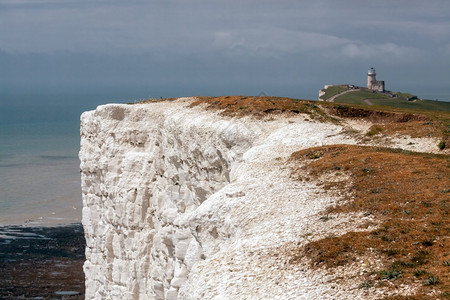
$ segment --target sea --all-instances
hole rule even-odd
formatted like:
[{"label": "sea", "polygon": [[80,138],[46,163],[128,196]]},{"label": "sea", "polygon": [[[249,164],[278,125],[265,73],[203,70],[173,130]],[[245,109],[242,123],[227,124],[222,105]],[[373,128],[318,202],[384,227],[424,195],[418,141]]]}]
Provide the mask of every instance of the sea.
[{"label": "sea", "polygon": [[51,226],[61,224],[77,223],[81,221],[82,205],[79,161],[78,157],[80,136],[79,137],[80,116],[83,111],[95,109],[99,105],[107,103],[126,103],[140,98],[134,92],[102,92],[72,93],[68,92],[54,93],[43,91],[21,91],[5,92],[0,91],[0,226],[9,225]]}]

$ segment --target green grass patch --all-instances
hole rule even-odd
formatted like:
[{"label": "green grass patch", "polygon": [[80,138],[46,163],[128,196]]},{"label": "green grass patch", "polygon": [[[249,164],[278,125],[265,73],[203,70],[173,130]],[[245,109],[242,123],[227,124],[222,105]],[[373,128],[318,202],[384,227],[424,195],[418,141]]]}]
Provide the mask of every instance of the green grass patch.
[{"label": "green grass patch", "polygon": [[321,95],[321,99],[326,100],[327,100],[332,97],[349,89],[347,88],[349,87],[342,85],[334,85],[336,86],[331,86],[326,89],[324,89],[325,93],[322,97]]},{"label": "green grass patch", "polygon": [[417,100],[409,101],[401,99],[395,98],[390,99],[384,99],[370,100],[374,105],[387,106],[399,108],[403,108],[416,110],[420,110],[439,111],[450,112],[450,102],[446,102],[429,100]]},{"label": "green grass patch", "polygon": [[407,100],[415,96],[411,94],[396,92],[397,97],[395,98],[389,94],[377,93],[367,90],[362,90],[358,91],[350,92],[335,98],[334,102],[352,104],[367,105],[368,103],[364,101],[367,100],[374,106],[380,106],[391,107],[400,109],[417,110],[433,111],[450,112],[450,102],[427,100],[422,100],[418,99],[410,101]]},{"label": "green grass patch", "polygon": [[374,100],[379,99],[392,99],[391,97],[384,94],[381,94],[377,93],[367,90],[360,90],[358,91],[350,92],[343,95],[339,96],[334,100],[335,102],[353,104],[364,104],[364,100],[369,100],[373,103]]},{"label": "green grass patch", "polygon": [[395,94],[399,97],[407,100],[417,99],[417,96],[414,95],[409,93],[396,92]]}]

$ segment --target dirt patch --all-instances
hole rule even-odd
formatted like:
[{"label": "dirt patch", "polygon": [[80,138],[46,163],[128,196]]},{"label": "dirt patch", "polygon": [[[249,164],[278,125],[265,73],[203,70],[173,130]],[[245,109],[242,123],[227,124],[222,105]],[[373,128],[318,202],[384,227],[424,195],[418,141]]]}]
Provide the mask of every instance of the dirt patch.
[{"label": "dirt patch", "polygon": [[[450,295],[450,241],[448,237],[450,232],[450,156],[419,153],[383,148],[343,145],[307,149],[294,153],[291,159],[304,166],[294,170],[305,178],[305,173],[311,179],[317,179],[326,174],[335,174],[344,173],[350,176],[350,182],[322,182],[324,189],[338,189],[347,194],[351,201],[347,201],[342,205],[331,208],[326,214],[332,214],[359,211],[375,217],[379,222],[376,230],[365,232],[350,232],[340,236],[333,236],[310,243],[293,253],[290,262],[294,263],[306,255],[310,259],[314,267],[336,268],[360,261],[367,254],[374,253],[382,258],[384,269],[366,274],[361,279],[362,287],[371,287],[388,283],[415,285],[420,285],[416,299],[426,299],[432,293],[443,296]],[[365,228],[375,224],[365,224]]]}]

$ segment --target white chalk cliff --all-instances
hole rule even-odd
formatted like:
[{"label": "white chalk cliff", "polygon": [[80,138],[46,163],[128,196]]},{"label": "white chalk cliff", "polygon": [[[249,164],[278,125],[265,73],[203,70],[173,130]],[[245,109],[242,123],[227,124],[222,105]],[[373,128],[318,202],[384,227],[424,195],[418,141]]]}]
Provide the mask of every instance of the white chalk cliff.
[{"label": "white chalk cliff", "polygon": [[87,242],[85,270],[86,280],[86,299],[343,299],[350,297],[365,298],[363,290],[333,283],[333,275],[323,271],[313,271],[304,266],[289,265],[281,250],[292,244],[298,245],[332,232],[353,226],[351,219],[344,217],[326,223],[318,221],[317,214],[336,201],[336,196],[329,195],[312,182],[306,183],[291,178],[292,171],[288,158],[294,151],[320,145],[356,142],[344,132],[342,126],[311,121],[307,115],[281,116],[265,119],[225,117],[199,106],[189,107],[193,99],[186,98],[177,100],[133,105],[106,104],[81,116],[81,148],[80,152],[83,200],[83,222]]}]

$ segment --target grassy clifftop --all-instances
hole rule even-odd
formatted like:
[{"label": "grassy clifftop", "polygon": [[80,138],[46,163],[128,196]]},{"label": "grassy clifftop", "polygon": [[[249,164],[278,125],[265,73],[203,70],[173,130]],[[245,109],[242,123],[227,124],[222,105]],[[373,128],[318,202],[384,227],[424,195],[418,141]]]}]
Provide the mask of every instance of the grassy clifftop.
[{"label": "grassy clifftop", "polygon": [[418,99],[417,97],[409,93],[395,92],[377,92],[363,88],[346,85],[336,85],[334,86],[330,86],[320,92],[324,93],[320,97],[321,100],[340,103],[375,106],[382,106],[420,110],[443,111],[450,112],[450,102],[439,101]]},{"label": "grassy clifftop", "polygon": [[413,98],[412,94],[398,93],[377,93],[367,90],[358,90],[349,92],[340,96],[336,97],[334,101],[340,103],[373,105],[378,106],[385,106],[421,110],[444,111],[450,112],[450,102],[417,99],[407,100]]},{"label": "grassy clifftop", "polygon": [[257,117],[261,117],[284,113],[293,114],[304,113],[309,114],[311,118],[322,121],[339,123],[343,120],[348,119],[364,120],[373,123],[372,131],[389,135],[401,134],[413,137],[434,137],[439,138],[442,142],[441,148],[450,147],[450,111],[436,111],[416,108],[384,106],[371,106],[360,104],[341,104],[332,102],[314,101],[277,97],[271,97],[263,96],[259,97],[241,96],[223,96],[219,97],[196,97],[197,101],[193,102],[192,105],[206,105],[206,109],[216,110],[220,111],[222,115],[239,116],[251,115]]}]

